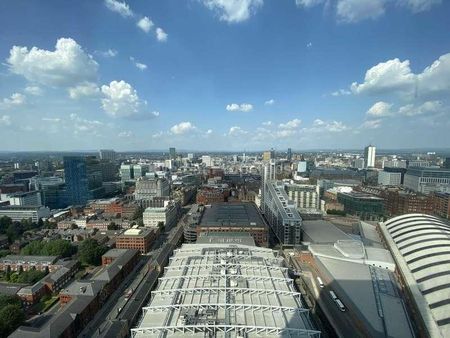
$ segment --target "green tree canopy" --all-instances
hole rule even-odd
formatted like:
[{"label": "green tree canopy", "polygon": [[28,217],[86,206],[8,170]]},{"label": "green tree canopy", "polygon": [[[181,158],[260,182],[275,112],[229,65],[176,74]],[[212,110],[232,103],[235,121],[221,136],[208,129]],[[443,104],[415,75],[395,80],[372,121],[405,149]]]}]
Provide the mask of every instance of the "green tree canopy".
[{"label": "green tree canopy", "polygon": [[100,265],[101,261],[101,257],[107,250],[106,246],[100,244],[94,239],[90,238],[84,240],[81,244],[79,248],[79,258],[82,263],[90,265]]},{"label": "green tree canopy", "polygon": [[25,315],[24,312],[19,305],[13,304],[9,304],[0,308],[0,338],[7,337],[18,327],[22,324],[25,319]]},{"label": "green tree canopy", "polygon": [[34,241],[25,246],[20,252],[24,255],[35,255],[54,256],[69,257],[75,253],[76,249],[69,241],[58,239],[59,240],[54,240],[46,242],[47,241]]}]

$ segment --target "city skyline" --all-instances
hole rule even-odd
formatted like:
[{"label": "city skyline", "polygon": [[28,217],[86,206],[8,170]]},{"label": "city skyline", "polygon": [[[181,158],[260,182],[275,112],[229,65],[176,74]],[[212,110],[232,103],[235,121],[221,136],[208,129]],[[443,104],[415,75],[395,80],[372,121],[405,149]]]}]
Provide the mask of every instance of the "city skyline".
[{"label": "city skyline", "polygon": [[372,142],[379,149],[445,149],[450,145],[450,42],[448,38],[450,3],[438,0],[404,0],[395,2],[379,0],[289,1],[250,0],[225,2],[216,0],[139,2],[107,0],[97,1],[31,3],[24,1],[5,1],[0,4],[1,39],[0,44],[0,131],[3,136],[0,151],[62,151],[113,148],[118,151],[167,149],[172,146],[178,149],[248,151],[270,149],[361,149]]}]

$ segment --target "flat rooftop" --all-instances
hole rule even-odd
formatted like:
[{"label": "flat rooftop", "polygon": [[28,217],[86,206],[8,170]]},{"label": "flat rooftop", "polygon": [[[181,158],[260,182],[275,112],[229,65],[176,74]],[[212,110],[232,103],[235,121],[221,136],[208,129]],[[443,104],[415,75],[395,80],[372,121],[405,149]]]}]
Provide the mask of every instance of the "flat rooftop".
[{"label": "flat rooftop", "polygon": [[302,229],[304,234],[304,241],[308,241],[310,242],[319,244],[324,243],[333,243],[339,240],[348,240],[352,238],[346,234],[330,222],[323,220],[313,220],[311,221],[303,221],[302,225]]},{"label": "flat rooftop", "polygon": [[254,203],[219,203],[211,204],[211,206],[206,206],[202,217],[200,221],[200,227],[258,227],[262,228],[267,226],[262,216]]},{"label": "flat rooftop", "polygon": [[201,232],[198,237],[196,243],[199,244],[240,244],[244,245],[255,246],[255,242],[252,236],[247,232]]}]

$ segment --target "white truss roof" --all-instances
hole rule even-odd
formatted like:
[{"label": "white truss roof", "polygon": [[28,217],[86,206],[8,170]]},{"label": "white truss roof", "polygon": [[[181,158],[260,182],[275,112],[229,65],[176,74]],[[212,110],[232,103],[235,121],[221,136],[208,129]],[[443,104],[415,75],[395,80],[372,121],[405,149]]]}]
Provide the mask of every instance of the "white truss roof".
[{"label": "white truss roof", "polygon": [[143,309],[143,316],[138,327],[131,330],[133,337],[220,337],[314,337],[320,337],[320,332],[313,329],[307,309],[303,306],[300,293],[296,292],[281,259],[272,250],[258,247],[234,244],[184,244],[172,257],[163,277],[159,279],[158,288],[152,292],[151,302]]}]

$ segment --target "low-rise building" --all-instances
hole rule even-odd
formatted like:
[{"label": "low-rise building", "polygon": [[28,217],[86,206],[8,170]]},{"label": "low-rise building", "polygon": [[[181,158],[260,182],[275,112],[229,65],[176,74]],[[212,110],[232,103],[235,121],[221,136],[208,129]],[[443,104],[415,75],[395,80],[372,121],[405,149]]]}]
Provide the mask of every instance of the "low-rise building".
[{"label": "low-rise building", "polygon": [[445,218],[449,219],[450,217],[450,193],[442,193],[436,192],[432,195],[433,201],[434,213],[439,216]]},{"label": "low-rise building", "polygon": [[342,204],[346,213],[358,216],[364,220],[379,220],[383,218],[385,214],[384,203],[384,199],[373,195],[361,192],[353,191],[349,193],[344,193],[342,192],[338,193],[337,198],[338,202]]},{"label": "low-rise building", "polygon": [[150,249],[151,245],[156,238],[159,234],[159,229],[157,228],[142,227],[140,228],[133,227],[133,228],[127,230],[116,238],[116,248],[121,249],[132,249],[139,250],[143,254],[147,253]]},{"label": "low-rise building", "polygon": [[161,225],[161,224],[168,229],[175,225],[177,221],[178,209],[178,204],[172,202],[166,201],[163,207],[150,207],[146,208],[143,214],[143,220],[144,226],[149,227],[157,227]]},{"label": "low-rise building", "polygon": [[60,267],[54,263],[57,261],[57,256],[34,256],[12,255],[8,255],[0,259],[0,271],[7,271],[8,269],[11,271],[21,271],[19,270],[28,271],[34,269],[41,271],[54,271]]},{"label": "low-rise building", "polygon": [[206,206],[202,215],[200,222],[197,226],[197,238],[201,232],[221,232],[219,233],[228,232],[249,232],[254,239],[256,244],[263,247],[268,247],[268,226],[261,214],[256,207],[254,203],[248,202],[237,202],[235,203],[217,203]]},{"label": "low-rise building", "polygon": [[31,219],[31,221],[37,223],[39,219],[46,218],[50,217],[50,210],[48,207],[38,206],[27,206],[12,205],[0,207],[0,219],[3,215],[12,219],[12,221],[16,221],[20,222],[24,219]]}]

